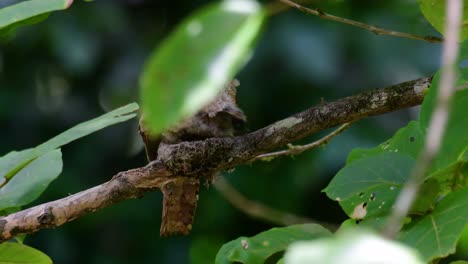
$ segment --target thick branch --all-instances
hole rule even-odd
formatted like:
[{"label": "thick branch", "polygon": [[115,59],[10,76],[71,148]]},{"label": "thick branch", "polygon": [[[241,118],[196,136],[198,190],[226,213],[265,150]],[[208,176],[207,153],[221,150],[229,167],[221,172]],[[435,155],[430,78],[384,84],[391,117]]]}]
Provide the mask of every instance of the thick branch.
[{"label": "thick branch", "polygon": [[145,192],[159,188],[173,179],[168,179],[169,173],[161,163],[159,163],[118,173],[109,181],[105,183],[67,197],[20,211],[0,218],[0,241],[4,241],[21,234],[32,233],[44,228],[52,227],[56,227],[73,220],[88,213],[96,211],[127,199],[142,197]]},{"label": "thick branch", "polygon": [[146,192],[160,189],[169,183],[177,181],[184,177],[197,177],[210,175],[216,171],[228,169],[247,162],[255,156],[272,150],[319,131],[341,124],[358,120],[363,118],[421,104],[425,93],[430,84],[431,77],[426,77],[385,88],[367,92],[328,103],[323,103],[256,131],[239,137],[213,138],[202,141],[184,142],[173,145],[162,145],[159,150],[158,159],[150,163],[146,166],[119,173],[106,183],[67,197],[20,211],[0,218],[0,241],[4,241],[20,234],[32,233],[44,228],[56,227],[73,220],[87,213],[96,211],[126,199],[140,197]]},{"label": "thick branch", "polygon": [[420,104],[431,81],[431,77],[426,77],[385,88],[371,91],[344,98],[328,103],[323,103],[258,130],[243,136],[228,138],[211,138],[203,141],[185,142],[174,145],[165,145],[159,148],[159,157],[173,172],[179,175],[208,175],[216,171],[229,169],[246,162],[259,155],[300,139],[322,130],[370,116],[377,115]]}]

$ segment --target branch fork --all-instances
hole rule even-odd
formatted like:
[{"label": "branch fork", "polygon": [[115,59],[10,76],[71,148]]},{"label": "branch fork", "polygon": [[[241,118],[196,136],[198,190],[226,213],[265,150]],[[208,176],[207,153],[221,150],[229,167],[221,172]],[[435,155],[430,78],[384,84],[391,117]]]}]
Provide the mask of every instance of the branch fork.
[{"label": "branch fork", "polygon": [[[108,182],[58,200],[35,206],[0,218],[0,241],[8,240],[20,234],[33,233],[45,228],[57,227],[80,217],[88,213],[96,211],[127,199],[138,198],[142,196],[147,192],[157,189],[162,190],[165,196],[175,195],[181,204],[194,207],[191,203],[193,197],[197,198],[198,193],[194,188],[198,183],[200,177],[206,177],[216,172],[233,168],[238,165],[250,162],[256,157],[317,132],[338,125],[355,121],[370,116],[377,115],[421,104],[425,93],[429,86],[432,76],[414,80],[344,98],[333,102],[323,103],[296,114],[258,130],[244,135],[232,137],[216,137],[203,140],[170,144],[163,144],[158,150],[158,157],[145,166],[118,173]],[[187,216],[196,212],[190,211],[185,215],[177,214],[181,222],[171,223],[177,226],[183,224],[188,233],[192,227],[192,223],[188,223]],[[174,193],[173,186],[182,184],[185,190],[181,193]],[[162,212],[171,215],[172,211]],[[185,198],[187,193],[190,199]]]}]

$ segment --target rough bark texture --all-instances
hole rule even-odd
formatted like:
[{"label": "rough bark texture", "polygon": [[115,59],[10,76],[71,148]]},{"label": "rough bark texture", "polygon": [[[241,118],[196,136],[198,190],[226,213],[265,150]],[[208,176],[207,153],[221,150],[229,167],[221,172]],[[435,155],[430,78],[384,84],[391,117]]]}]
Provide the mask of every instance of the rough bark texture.
[{"label": "rough bark texture", "polygon": [[[172,210],[165,206],[164,215],[177,218],[177,221],[167,221],[165,226],[172,226],[177,233],[185,234],[189,232],[196,206],[193,200],[197,197],[199,176],[209,177],[218,171],[228,169],[247,162],[256,156],[319,131],[344,123],[420,104],[432,78],[426,77],[382,89],[367,92],[328,103],[324,103],[301,112],[254,132],[239,137],[209,138],[204,140],[171,144],[162,143],[158,150],[158,157],[146,166],[119,173],[106,183],[67,197],[20,211],[0,218],[0,241],[4,241],[20,234],[35,232],[43,228],[56,227],[73,220],[87,213],[96,211],[123,200],[140,197],[146,192],[160,188],[169,200],[175,199],[177,205]],[[166,200],[167,204],[174,202]]]},{"label": "rough bark texture", "polygon": [[[237,106],[236,97],[237,91],[236,89],[239,84],[238,80],[233,80],[225,85],[224,89],[220,93],[212,102],[191,117],[184,120],[161,135],[153,135],[145,125],[144,116],[140,121],[139,132],[144,142],[147,155],[149,161],[157,160],[158,155],[158,150],[161,144],[173,144],[216,137],[229,137],[234,136],[237,132],[237,127],[245,122],[246,118],[241,109]],[[191,229],[197,205],[199,185],[199,178],[210,178],[210,175],[198,175],[192,178],[184,177],[162,186],[161,190],[164,194],[163,199],[163,211],[160,232],[160,236],[167,236],[181,234],[185,235],[189,233]]]}]

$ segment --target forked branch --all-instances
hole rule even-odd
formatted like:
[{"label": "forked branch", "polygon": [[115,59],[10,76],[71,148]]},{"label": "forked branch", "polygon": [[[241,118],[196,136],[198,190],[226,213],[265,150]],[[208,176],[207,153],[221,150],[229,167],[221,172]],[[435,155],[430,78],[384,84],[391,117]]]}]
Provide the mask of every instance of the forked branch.
[{"label": "forked branch", "polygon": [[225,170],[250,161],[252,158],[322,130],[367,117],[381,114],[421,104],[425,93],[430,85],[431,77],[426,77],[385,88],[366,92],[315,106],[251,133],[239,137],[212,138],[201,141],[183,142],[178,144],[161,146],[156,160],[143,167],[119,173],[106,183],[67,197],[20,211],[0,218],[0,241],[4,241],[21,234],[32,233],[44,228],[56,227],[91,212],[99,210],[116,203],[127,199],[141,197],[146,192],[163,188],[169,184],[205,175],[211,175],[218,171]]}]

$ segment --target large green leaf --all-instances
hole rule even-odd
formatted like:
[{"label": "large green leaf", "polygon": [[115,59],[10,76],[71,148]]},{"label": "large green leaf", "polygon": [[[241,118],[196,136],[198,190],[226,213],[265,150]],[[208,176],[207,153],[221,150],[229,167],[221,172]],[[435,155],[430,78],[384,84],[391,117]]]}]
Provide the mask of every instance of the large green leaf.
[{"label": "large green leaf", "polygon": [[[422,12],[426,18],[439,32],[444,33],[444,27],[446,22],[445,17],[445,12],[446,0],[418,0]],[[464,17],[462,23],[462,31],[461,38],[462,40],[468,38],[468,0],[464,0],[464,11],[463,9]]]},{"label": "large green leaf", "polygon": [[453,192],[444,197],[436,207],[434,211],[419,219],[415,219],[400,232],[399,240],[412,247],[417,248],[422,255],[425,261],[429,261],[436,258],[444,257],[455,252],[455,248],[457,241],[460,237],[464,228],[468,223],[468,188]]},{"label": "large green leaf", "polygon": [[[467,113],[468,109],[468,89],[464,89],[455,93],[450,113],[450,117],[439,153],[430,170],[430,172],[436,172],[444,169],[457,163],[464,163],[464,153],[468,146],[468,117]],[[432,87],[427,94],[421,108],[420,119],[421,130],[426,131],[429,125],[435,103],[440,76],[439,72],[434,78]],[[463,83],[468,84],[467,80],[459,78],[457,82],[459,85]]]},{"label": "large green leaf", "polygon": [[183,22],[159,47],[152,55],[146,65],[141,77],[141,103],[145,121],[153,133],[158,133],[180,120],[193,114],[213,99],[224,86],[244,64],[251,54],[251,47],[260,30],[265,14],[254,0],[227,0],[209,6],[198,11]]},{"label": "large green leaf", "polygon": [[45,254],[38,250],[22,244],[10,242],[5,242],[0,245],[0,264],[51,264],[52,260]]},{"label": "large green leaf", "polygon": [[319,225],[313,224],[305,224],[303,225],[295,225],[287,227],[277,228],[273,228],[267,231],[260,233],[253,237],[241,237],[222,246],[217,255],[215,262],[216,264],[233,263],[265,263],[266,260],[273,255],[285,251],[288,246],[295,241],[308,240],[325,237],[332,234],[326,229]]},{"label": "large green leaf", "polygon": [[349,164],[339,171],[329,184],[324,190],[329,198],[338,201],[343,210],[353,219],[362,219],[365,217],[378,217],[387,214],[391,207],[402,186],[406,181],[415,163],[415,159],[408,155],[396,152],[383,152],[375,155],[359,159]]},{"label": "large green leaf", "polygon": [[0,158],[0,177],[2,176],[7,179],[11,178],[36,158],[44,154],[60,147],[70,142],[102,129],[108,126],[128,120],[136,116],[136,111],[138,110],[138,106],[135,102],[105,114],[99,117],[82,123],[60,134],[35,148],[25,150],[17,152],[13,151]]},{"label": "large green leaf", "polygon": [[54,180],[62,171],[62,157],[60,149],[56,149],[49,152],[32,161],[5,185],[0,190],[0,211],[8,208],[21,206],[29,203],[33,201],[46,189],[50,182]]},{"label": "large green leaf", "polygon": [[46,18],[50,12],[65,9],[69,7],[74,0],[28,0],[30,1],[25,1],[0,9],[0,35],[10,31],[14,28],[26,24],[31,24],[36,23]]}]

